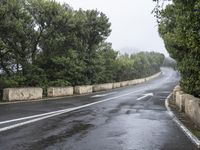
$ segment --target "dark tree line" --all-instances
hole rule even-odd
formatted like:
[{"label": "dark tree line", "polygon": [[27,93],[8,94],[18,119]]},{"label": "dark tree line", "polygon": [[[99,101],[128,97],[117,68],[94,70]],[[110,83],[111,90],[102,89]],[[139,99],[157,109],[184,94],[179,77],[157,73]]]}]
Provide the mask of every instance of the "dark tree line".
[{"label": "dark tree line", "polygon": [[166,48],[170,54],[177,62],[179,70],[181,74],[181,80],[180,84],[184,91],[198,97],[200,96],[200,0],[173,0],[171,4],[167,5],[166,9],[157,9],[158,18],[159,26],[159,32],[161,36],[164,40]]},{"label": "dark tree line", "polygon": [[164,58],[162,54],[151,52],[147,53],[144,52],[133,55],[119,55],[119,53],[113,50],[111,44],[105,41],[111,32],[109,20],[106,15],[96,10],[73,10],[69,5],[65,4],[62,5],[54,1],[48,0],[1,0],[0,5],[0,89],[8,87],[35,86],[39,86],[45,88],[49,86],[58,86],[77,85],[102,83],[126,80],[148,76],[153,74],[159,71]]}]

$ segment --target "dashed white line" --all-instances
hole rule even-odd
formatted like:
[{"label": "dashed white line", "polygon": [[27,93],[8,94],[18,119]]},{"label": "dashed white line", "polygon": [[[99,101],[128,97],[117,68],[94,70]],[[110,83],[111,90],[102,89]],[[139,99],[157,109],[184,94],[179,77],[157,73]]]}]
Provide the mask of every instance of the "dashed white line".
[{"label": "dashed white line", "polygon": [[184,133],[197,147],[198,148],[200,148],[200,140],[186,127],[176,116],[172,111],[170,107],[169,106],[169,100],[172,95],[172,93],[166,98],[165,103],[165,105],[167,109],[167,113],[172,117],[172,119],[177,125]]},{"label": "dashed white line", "polygon": [[148,93],[143,96],[139,98],[137,98],[138,101],[150,96],[153,96],[153,93]]}]

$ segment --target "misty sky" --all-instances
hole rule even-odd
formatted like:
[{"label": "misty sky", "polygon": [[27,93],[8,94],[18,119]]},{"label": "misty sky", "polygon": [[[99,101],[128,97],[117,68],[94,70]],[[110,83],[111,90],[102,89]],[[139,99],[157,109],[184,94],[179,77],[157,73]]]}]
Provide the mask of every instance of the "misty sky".
[{"label": "misty sky", "polygon": [[111,28],[112,32],[110,36],[107,41],[112,43],[114,49],[119,51],[122,53],[126,52],[130,53],[135,51],[133,50],[152,51],[156,51],[164,53],[166,55],[168,55],[167,51],[166,51],[162,40],[159,36],[157,29],[157,25],[156,20],[151,12],[155,6],[155,3],[150,0],[118,0],[120,1],[112,0],[56,0],[63,3],[64,2],[71,6],[75,9],[83,8],[84,10],[89,9],[96,9],[106,14],[112,24]]}]

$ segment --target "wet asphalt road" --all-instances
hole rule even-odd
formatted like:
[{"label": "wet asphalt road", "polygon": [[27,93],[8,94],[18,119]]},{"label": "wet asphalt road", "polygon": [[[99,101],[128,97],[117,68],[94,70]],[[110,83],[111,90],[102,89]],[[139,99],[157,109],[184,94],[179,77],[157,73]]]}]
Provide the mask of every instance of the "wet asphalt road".
[{"label": "wet asphalt road", "polygon": [[[167,113],[164,103],[166,98],[180,79],[177,73],[171,69],[163,68],[162,71],[162,75],[151,81],[139,85],[127,87],[100,93],[95,93],[88,95],[65,98],[58,100],[54,100],[16,104],[0,105],[0,122],[13,119],[35,115],[58,110],[77,107],[96,102],[100,102],[96,104],[58,115],[8,130],[0,132],[0,149],[3,150],[192,150],[196,148],[172,120]],[[2,124],[0,124],[0,128],[6,127],[26,121],[29,121],[33,119],[29,119]],[[148,97],[144,95],[150,93]]]}]

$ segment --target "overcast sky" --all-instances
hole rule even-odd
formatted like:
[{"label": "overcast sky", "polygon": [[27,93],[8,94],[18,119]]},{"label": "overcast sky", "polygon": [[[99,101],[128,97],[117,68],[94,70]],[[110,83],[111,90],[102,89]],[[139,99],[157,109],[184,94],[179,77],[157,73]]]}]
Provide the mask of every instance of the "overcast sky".
[{"label": "overcast sky", "polygon": [[131,53],[135,50],[150,51],[156,51],[169,55],[165,49],[163,42],[158,33],[157,28],[156,20],[151,12],[155,6],[155,3],[150,0],[118,0],[120,1],[114,0],[56,0],[63,3],[64,2],[71,6],[75,9],[83,8],[84,10],[89,9],[96,9],[106,14],[112,24],[111,28],[112,32],[110,36],[107,41],[112,43],[114,49],[119,51],[123,53],[126,52]]}]

